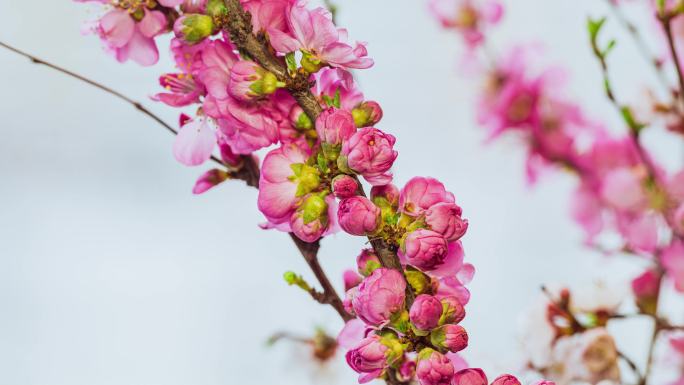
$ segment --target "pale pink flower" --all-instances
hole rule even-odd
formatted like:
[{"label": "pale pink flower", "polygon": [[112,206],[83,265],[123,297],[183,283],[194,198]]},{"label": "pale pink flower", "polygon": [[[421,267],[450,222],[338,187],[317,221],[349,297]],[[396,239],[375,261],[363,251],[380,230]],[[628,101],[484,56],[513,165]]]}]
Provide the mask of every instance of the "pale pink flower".
[{"label": "pale pink flower", "polygon": [[181,127],[175,139],[173,146],[173,153],[176,159],[181,163],[187,166],[197,166],[202,164],[210,158],[213,151],[216,146],[217,140],[216,132],[210,127],[206,119],[201,118],[196,120],[191,120]]},{"label": "pale pink flower", "polygon": [[352,304],[355,312],[362,320],[370,325],[378,326],[387,323],[393,314],[402,310],[404,304],[406,284],[402,273],[392,269],[382,268],[377,269],[357,287],[358,290],[352,298]]},{"label": "pale pink flower", "polygon": [[293,164],[302,164],[306,162],[308,155],[300,147],[292,145],[285,145],[277,149],[272,150],[265,158],[263,162],[259,185],[258,205],[259,209],[271,223],[276,224],[288,222],[297,202],[301,200],[297,195],[298,181],[294,177]]},{"label": "pale pink flower", "polygon": [[625,168],[620,168],[612,171],[604,176],[601,191],[601,195],[604,200],[618,210],[632,211],[637,211],[643,208],[646,203],[646,197],[643,188],[643,175],[636,174],[633,170]]},{"label": "pale pink flower", "polygon": [[503,7],[499,1],[485,1],[480,3],[473,0],[430,0],[429,7],[434,16],[439,20],[443,27],[456,29],[463,37],[469,47],[474,48],[481,44],[484,40],[484,29],[499,22],[503,14]]},{"label": "pale pink flower", "polygon": [[355,68],[362,69],[373,66],[373,60],[367,57],[367,51],[363,43],[358,43],[354,46],[347,44],[347,30],[339,29],[334,25],[330,12],[323,8],[318,8],[311,10],[307,9],[305,1],[299,1],[289,6],[286,12],[286,19],[289,30],[289,34],[275,28],[268,29],[274,49],[281,53],[300,51],[311,57],[311,62],[316,61],[336,67]]}]

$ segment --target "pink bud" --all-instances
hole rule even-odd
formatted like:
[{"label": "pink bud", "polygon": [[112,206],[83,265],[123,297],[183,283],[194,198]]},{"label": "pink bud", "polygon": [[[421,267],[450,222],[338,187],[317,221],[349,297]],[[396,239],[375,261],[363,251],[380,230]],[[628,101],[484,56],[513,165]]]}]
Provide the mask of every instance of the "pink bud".
[{"label": "pink bud", "polygon": [[359,185],[357,181],[351,176],[342,174],[335,177],[332,182],[333,191],[335,195],[338,199],[342,199],[349,198],[355,196]]},{"label": "pink bud", "polygon": [[447,296],[449,297],[442,298],[441,302],[443,306],[443,322],[456,324],[460,322],[464,319],[466,314],[465,309],[461,302],[457,297],[453,296]]},{"label": "pink bud", "polygon": [[432,344],[437,347],[448,350],[453,353],[459,352],[468,346],[468,335],[466,331],[462,326],[453,324],[447,324],[433,330],[430,336]]},{"label": "pink bud", "polygon": [[234,64],[230,73],[230,81],[228,87],[228,92],[236,99],[248,102],[274,93],[278,88],[280,84],[275,76],[271,72],[267,71],[254,62],[245,60],[241,60]]},{"label": "pink bud", "polygon": [[418,356],[418,360],[416,370],[416,375],[421,385],[451,385],[451,382],[454,376],[454,369],[453,365],[449,359],[440,353],[432,349],[426,348],[421,351]]},{"label": "pink bud", "polygon": [[384,199],[390,206],[395,208],[398,206],[399,198],[399,190],[395,185],[391,184],[387,184],[382,186],[373,186],[370,193],[372,201],[379,205],[378,199]]},{"label": "pink bud", "polygon": [[228,178],[228,174],[224,171],[217,169],[212,169],[203,174],[197,181],[193,189],[193,194],[201,194],[205,192],[223,182]]},{"label": "pink bud", "polygon": [[226,164],[232,167],[239,167],[243,161],[240,155],[235,154],[229,144],[224,141],[220,135],[219,140],[219,148],[221,156],[221,160]]},{"label": "pink bud", "polygon": [[448,244],[446,239],[440,234],[430,230],[423,229],[419,229],[412,232],[406,237],[404,251],[407,263],[421,270],[427,271],[432,270],[443,264],[448,254]]},{"label": "pink bud", "polygon": [[349,366],[356,372],[362,374],[359,378],[359,383],[364,383],[381,376],[387,366],[386,353],[388,347],[382,344],[380,336],[373,334],[364,339],[353,349],[348,351],[346,355],[346,360]]},{"label": "pink bud", "polygon": [[338,210],[338,216],[340,227],[349,234],[361,236],[374,233],[378,228],[380,224],[380,216],[381,212],[379,208],[366,198],[359,196],[355,196],[341,201]]},{"label": "pink bud", "polygon": [[417,296],[410,310],[410,320],[415,327],[419,330],[425,331],[429,331],[437,327],[442,313],[442,303],[434,296],[422,294],[422,295]]},{"label": "pink bud", "polygon": [[483,370],[478,368],[468,368],[457,372],[454,377],[453,385],[487,385],[487,378]]},{"label": "pink bud", "polygon": [[514,376],[509,374],[505,374],[498,377],[493,381],[492,381],[491,385],[521,385],[520,381]]},{"label": "pink bud", "polygon": [[407,358],[403,362],[399,368],[397,372],[397,376],[401,383],[409,383],[414,378],[416,370],[416,362]]},{"label": "pink bud", "polygon": [[352,114],[354,118],[354,121],[357,127],[369,127],[373,126],[379,122],[383,118],[383,113],[382,109],[378,103],[373,101],[365,101],[356,107],[352,110]]},{"label": "pink bud", "polygon": [[451,203],[439,203],[429,207],[425,213],[425,220],[432,230],[443,235],[448,241],[455,241],[461,238],[467,230],[468,226],[468,221],[461,218],[462,209],[458,205]]},{"label": "pink bud", "polygon": [[352,299],[352,305],[356,314],[366,323],[377,326],[386,323],[390,319],[393,314],[402,310],[404,306],[406,283],[402,274],[396,270],[384,268],[377,269],[358,286],[357,290]]},{"label": "pink bud", "polygon": [[322,112],[316,120],[316,131],[319,137],[322,142],[334,145],[338,145],[355,133],[356,129],[352,115],[348,111],[334,108],[328,108]]},{"label": "pink bud", "polygon": [[398,155],[398,152],[393,149],[396,140],[394,136],[385,133],[375,128],[368,127],[358,131],[342,144],[342,154],[346,159],[348,167],[353,171],[364,176],[367,181],[374,185],[383,185],[389,183],[392,177],[389,171]]},{"label": "pink bud", "polygon": [[660,278],[657,272],[649,269],[633,280],[631,284],[633,293],[635,297],[637,305],[642,312],[649,314],[654,314],[657,310],[657,303],[660,287]]},{"label": "pink bud", "polygon": [[304,201],[301,205],[292,215],[290,222],[291,229],[294,234],[303,241],[311,243],[316,241],[321,238],[327,229],[329,223],[328,216],[328,205],[325,199],[317,195],[311,194]]},{"label": "pink bud", "polygon": [[358,271],[361,275],[365,276],[369,276],[374,271],[382,266],[380,261],[373,249],[364,249],[357,257],[357,265]]},{"label": "pink bud", "polygon": [[291,109],[289,115],[289,119],[292,126],[299,130],[309,130],[315,127],[314,126],[311,120],[301,107],[297,104],[294,104]]},{"label": "pink bud", "polygon": [[348,291],[357,286],[362,282],[363,278],[359,274],[352,270],[346,270],[343,274],[343,276],[345,291]]},{"label": "pink bud", "polygon": [[441,203],[455,203],[454,195],[447,191],[442,183],[437,180],[432,178],[414,177],[405,186],[401,191],[399,202],[399,207],[402,212],[411,216],[417,216],[421,214],[432,206]]}]

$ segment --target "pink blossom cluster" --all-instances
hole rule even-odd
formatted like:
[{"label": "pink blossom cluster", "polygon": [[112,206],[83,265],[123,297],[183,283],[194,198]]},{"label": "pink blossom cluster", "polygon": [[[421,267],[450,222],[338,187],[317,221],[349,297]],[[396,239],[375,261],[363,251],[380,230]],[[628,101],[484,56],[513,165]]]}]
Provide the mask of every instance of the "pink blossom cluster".
[{"label": "pink blossom cluster", "polygon": [[[617,106],[628,131],[623,135],[615,135],[599,124],[587,118],[580,105],[565,97],[565,72],[558,68],[539,66],[541,48],[535,44],[515,47],[493,61],[479,66],[485,80],[478,106],[478,121],[488,132],[490,140],[513,134],[523,138],[527,153],[526,170],[528,182],[535,183],[542,171],[552,168],[572,171],[579,181],[572,205],[572,215],[585,231],[587,245],[604,250],[601,241],[608,235],[617,235],[622,243],[616,252],[633,254],[646,260],[648,266],[631,283],[633,298],[640,315],[657,318],[655,323],[663,322],[658,306],[662,283],[672,283],[675,291],[684,292],[684,169],[668,170],[641,144],[640,134],[648,125],[639,121],[631,107],[619,104],[608,77],[603,85],[611,102]],[[593,383],[603,380],[620,381],[615,343],[605,328],[610,319],[619,317],[616,307],[598,308],[587,311],[574,308],[569,291],[563,291],[544,311],[539,323],[531,328],[535,335],[545,335],[550,338],[542,344],[546,349],[529,365],[560,382],[585,381]],[[655,103],[654,111],[666,117],[666,128],[680,133],[682,111],[679,106],[680,93],[684,90],[677,90],[672,101]],[[665,10],[651,8],[658,24],[669,23],[674,35],[681,35],[682,10],[673,2],[665,2]],[[437,19],[445,28],[458,30],[468,42],[472,32],[464,30],[461,26],[443,22],[456,13],[450,12],[437,12]],[[602,23],[589,20],[589,34],[595,40]],[[611,51],[594,46],[596,54],[603,66],[607,66],[605,56]],[[472,6],[474,2],[454,0],[448,3],[464,7]],[[663,60],[654,60],[656,71],[663,71]],[[481,6],[470,14],[483,14],[485,6]],[[613,7],[623,7],[625,2],[615,1]],[[540,324],[549,329],[548,333],[541,332]],[[600,356],[601,362],[586,361]],[[493,59],[491,48],[487,53],[489,59]],[[679,38],[673,45],[682,45]],[[636,29],[633,25],[630,33],[635,34]],[[484,35],[477,40],[484,42]]]},{"label": "pink blossom cluster", "polygon": [[[194,108],[192,116],[181,114],[181,127],[172,148],[175,158],[186,166],[199,166],[212,158],[225,167],[208,170],[197,182],[193,192],[200,194],[244,171],[245,162],[257,162],[257,150],[266,152],[259,171],[257,206],[267,220],[263,227],[292,233],[301,249],[340,229],[351,235],[367,237],[375,248],[363,250],[357,259],[358,272],[345,272],[346,299],[340,315],[351,318],[340,335],[340,345],[348,346],[347,361],[362,383],[377,378],[404,381],[418,380],[422,384],[488,385],[482,370],[469,368],[456,353],[468,346],[468,334],[461,325],[471,293],[464,287],[472,278],[475,268],[465,262],[461,240],[469,227],[455,198],[437,179],[416,176],[400,189],[393,185],[392,167],[399,153],[395,149],[396,137],[376,127],[384,115],[379,103],[366,100],[348,69],[364,69],[373,66],[364,43],[348,43],[347,31],[334,25],[331,13],[323,8],[309,8],[304,0],[240,0],[250,19],[254,40],[287,70],[274,69],[244,52],[230,34],[233,15],[223,0],[98,1],[109,11],[90,27],[119,61],[133,60],[145,66],[159,61],[155,38],[167,32],[174,34],[169,47],[177,69],[160,77],[159,83],[165,90],[153,98],[174,108]],[[301,278],[289,273],[286,279],[318,297],[331,293],[316,293]],[[498,385],[519,384],[513,376],[502,376],[491,383]],[[478,39],[476,25],[460,25],[469,31],[473,45]],[[315,106],[300,101],[302,94],[313,95]],[[369,198],[364,192],[363,181],[372,186]]]}]

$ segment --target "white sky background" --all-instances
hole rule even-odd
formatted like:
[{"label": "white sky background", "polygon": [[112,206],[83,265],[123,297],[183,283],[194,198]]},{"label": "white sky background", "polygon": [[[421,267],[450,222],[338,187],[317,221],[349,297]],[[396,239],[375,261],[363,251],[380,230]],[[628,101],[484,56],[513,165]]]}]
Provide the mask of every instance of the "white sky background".
[{"label": "white sky background", "polygon": [[[280,275],[289,269],[311,276],[286,235],[256,228],[262,218],[255,207],[256,191],[232,182],[198,198],[190,193],[194,180],[206,168],[188,169],[176,163],[171,154],[172,137],[148,118],[105,93],[0,50],[0,177],[0,383],[21,385],[352,384],[357,376],[340,360],[322,372],[304,363],[306,357],[285,344],[268,350],[263,343],[274,331],[310,332],[317,324],[336,332],[341,325],[334,311],[315,304],[301,290],[285,286]],[[473,297],[465,324],[472,338],[466,355],[472,365],[486,367],[491,377],[513,369],[518,358],[517,321],[524,308],[538,296],[541,283],[567,282],[582,284],[600,278],[618,281],[636,271],[632,264],[603,259],[581,247],[582,233],[567,215],[573,178],[550,173],[536,189],[524,185],[523,152],[514,139],[483,147],[484,134],[473,121],[475,83],[456,75],[460,43],[455,35],[441,31],[430,17],[422,0],[340,0],[340,21],[354,39],[368,41],[375,68],[357,73],[367,98],[381,102],[386,115],[379,127],[397,136],[400,155],[395,167],[398,186],[417,174],[438,177],[453,191],[472,224],[464,241],[468,259],[479,270],[471,287]],[[146,99],[157,90],[157,75],[173,68],[164,51],[160,65],[148,70],[132,64],[120,65],[102,51],[96,37],[81,37],[79,27],[89,16],[83,6],[67,1],[0,1],[0,39],[97,80],[143,102],[171,122],[177,119],[176,111]],[[599,70],[588,49],[585,16],[607,14],[603,2],[596,0],[510,0],[505,24],[494,35],[494,48],[535,39],[547,45],[549,62],[566,66],[572,75],[568,94],[582,101],[590,115],[620,129],[618,118],[603,97]],[[610,62],[622,100],[637,100],[643,84],[654,79],[624,34]],[[342,270],[352,267],[363,240],[340,235],[324,241],[320,259],[340,288]],[[657,132],[648,134],[649,145],[671,161],[681,159],[681,142]],[[650,332],[637,327],[623,349],[637,353]],[[656,35],[649,22],[644,23],[646,33]],[[620,32],[613,22],[606,34]]]}]

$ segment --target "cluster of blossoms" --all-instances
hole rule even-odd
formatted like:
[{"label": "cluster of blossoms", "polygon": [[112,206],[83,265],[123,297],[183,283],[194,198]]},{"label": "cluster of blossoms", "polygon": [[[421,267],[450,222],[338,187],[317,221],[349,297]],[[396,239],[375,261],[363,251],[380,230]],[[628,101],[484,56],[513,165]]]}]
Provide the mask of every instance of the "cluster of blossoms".
[{"label": "cluster of blossoms", "polygon": [[[111,0],[99,0],[109,11],[90,26],[119,61],[133,60],[143,65],[155,64],[159,58],[154,38],[173,31],[170,49],[178,69],[160,77],[160,83],[166,90],[153,98],[175,108],[195,107],[193,116],[181,115],[181,126],[173,146],[174,157],[185,166],[200,166],[211,158],[223,167],[209,170],[197,180],[194,193],[202,193],[242,172],[252,164],[257,164],[256,150],[267,151],[258,173],[258,207],[267,219],[263,227],[292,233],[301,249],[340,229],[351,235],[367,237],[374,248],[363,250],[357,259],[358,271],[345,274],[347,295],[339,314],[348,321],[339,338],[340,345],[348,347],[347,363],[360,374],[360,383],[381,377],[392,383],[408,382],[415,378],[423,385],[488,385],[482,370],[470,368],[455,354],[468,346],[468,334],[461,325],[470,294],[465,287],[475,273],[472,265],[465,263],[461,239],[469,227],[453,195],[435,178],[414,177],[401,190],[393,185],[392,166],[399,153],[394,149],[395,137],[375,127],[384,115],[378,103],[365,100],[348,69],[363,69],[373,66],[363,43],[348,44],[346,30],[336,27],[329,12],[323,8],[310,9],[303,0]],[[286,274],[286,279],[314,294],[314,298],[335,293],[316,293],[298,276]],[[508,374],[493,381],[497,385],[514,385],[520,382]],[[326,357],[333,351],[329,339],[324,339],[320,355]],[[473,44],[477,39],[472,20],[463,20],[462,28],[471,29]],[[369,198],[365,195],[362,180],[373,186]],[[249,39],[260,47],[246,45]],[[248,21],[241,20],[243,9]]]},{"label": "cluster of blossoms", "polygon": [[[526,173],[530,183],[535,183],[542,171],[553,168],[571,171],[579,180],[572,207],[572,217],[585,229],[587,245],[606,251],[601,243],[611,235],[617,235],[621,242],[616,252],[633,254],[647,261],[649,266],[631,282],[634,303],[639,315],[653,318],[657,333],[672,328],[658,308],[661,287],[673,287],[678,293],[684,293],[684,170],[666,170],[640,143],[640,133],[648,127],[630,107],[618,102],[609,79],[605,77],[605,86],[609,99],[618,109],[628,129],[627,134],[620,136],[611,133],[601,125],[587,118],[579,105],[563,97],[565,73],[557,68],[539,68],[538,46],[517,46],[491,63],[481,65],[485,85],[478,106],[478,121],[487,129],[490,140],[513,132],[524,139],[527,153]],[[552,301],[547,301],[539,321],[549,330],[540,359],[531,358],[530,366],[559,382],[585,381],[593,383],[603,380],[619,381],[618,356],[613,339],[605,330],[606,323],[618,315],[617,306],[580,311],[574,308],[569,291],[564,290]],[[682,112],[680,103],[683,89],[669,93],[673,100],[654,103],[654,121],[662,118],[669,130],[681,133]],[[655,19],[676,35],[675,47],[683,43],[681,28],[684,24],[681,2],[671,1],[662,9],[651,8]],[[492,21],[486,16],[491,5],[465,0],[434,1],[430,3],[449,3],[452,8],[468,9],[467,14],[478,19],[470,22],[481,33],[480,26]],[[597,39],[605,20],[589,20],[588,27],[593,50],[607,72],[606,58],[614,44],[602,49]],[[443,26],[457,30],[470,43],[473,32],[455,23],[445,23],[454,13],[437,13],[437,17]],[[663,71],[665,59],[653,60],[657,71]],[[482,46],[485,40],[482,34],[477,40]],[[539,336],[539,324],[532,327]],[[614,7],[622,7],[622,3],[614,2]]]}]

